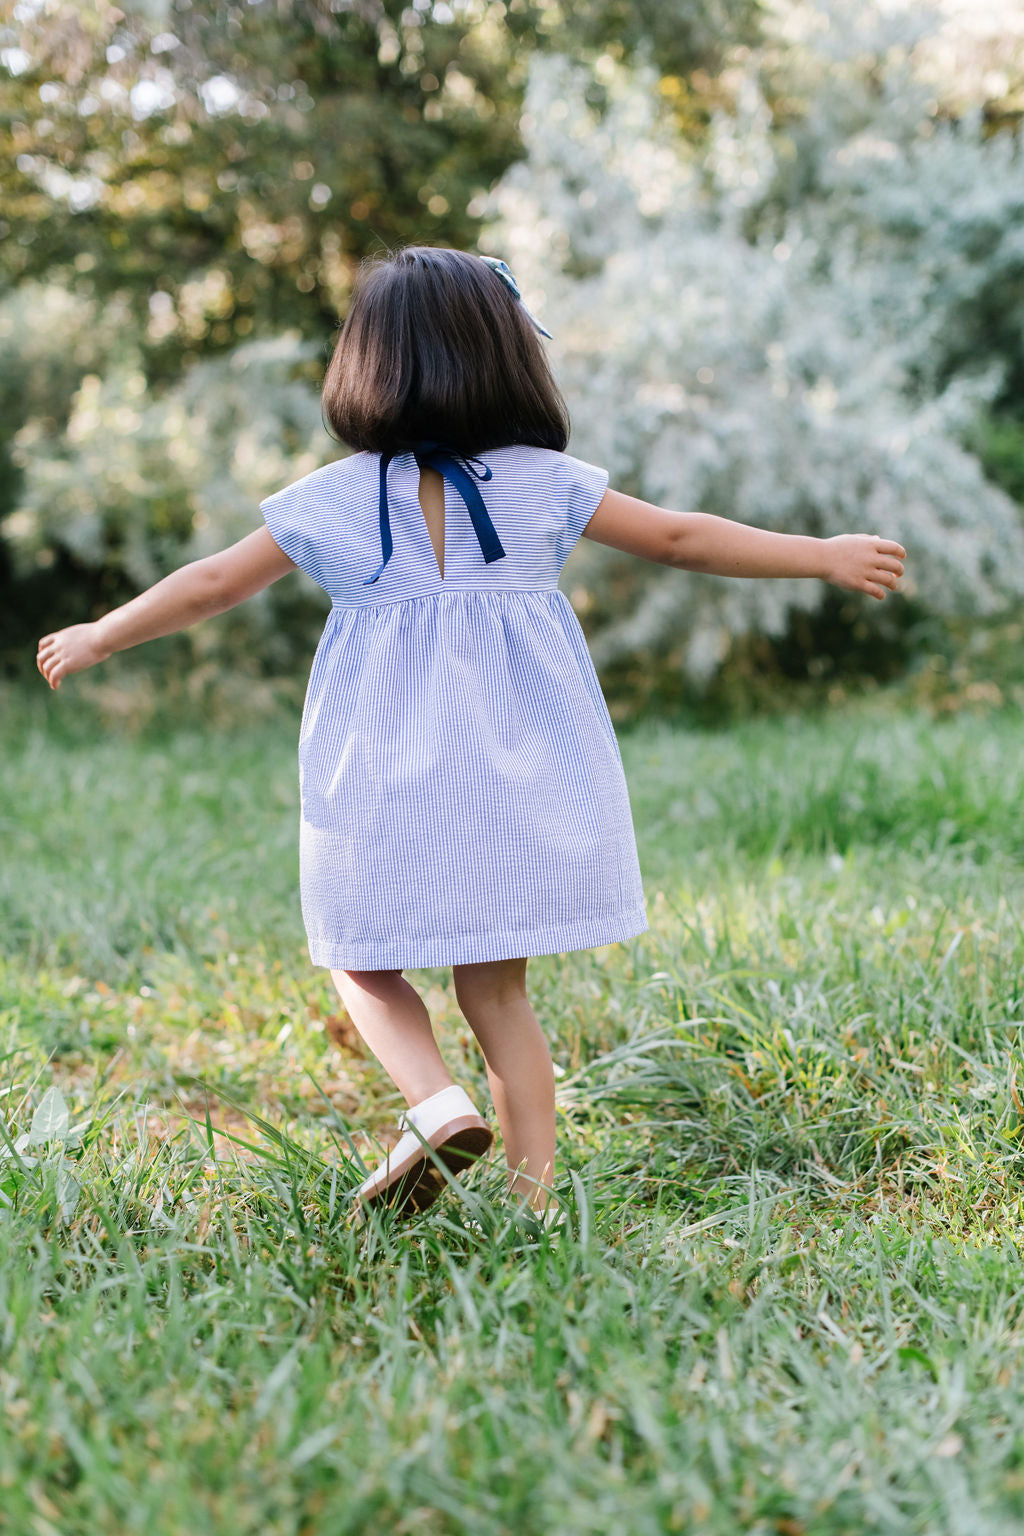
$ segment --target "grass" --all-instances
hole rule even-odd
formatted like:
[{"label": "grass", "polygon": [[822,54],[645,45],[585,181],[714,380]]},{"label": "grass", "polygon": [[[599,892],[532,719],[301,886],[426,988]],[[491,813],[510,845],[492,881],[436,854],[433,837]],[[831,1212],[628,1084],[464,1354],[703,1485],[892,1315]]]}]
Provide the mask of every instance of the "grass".
[{"label": "grass", "polygon": [[[101,737],[70,689],[6,701],[0,953],[0,1129],[0,1530],[19,1536],[330,1533],[766,1533],[1004,1533],[1024,1523],[1022,1095],[1024,771],[1019,712],[965,713],[938,721],[886,694],[823,717],[755,722],[720,734],[647,726],[622,737],[652,923],[628,944],[532,961],[532,991],[559,1069],[560,1193],[570,1228],[552,1236],[507,1211],[498,1157],[418,1219],[353,1228],[346,1200],[401,1106],[305,953],[297,893],[296,717],[224,732],[190,728]],[[443,970],[415,972],[457,1077],[486,1101],[485,1074]]]}]

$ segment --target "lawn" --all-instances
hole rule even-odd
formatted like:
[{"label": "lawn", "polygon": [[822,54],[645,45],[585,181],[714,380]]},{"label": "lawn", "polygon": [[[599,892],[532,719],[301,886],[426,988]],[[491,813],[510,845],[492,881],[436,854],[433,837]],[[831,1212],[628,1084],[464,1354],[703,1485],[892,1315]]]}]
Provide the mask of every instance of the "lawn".
[{"label": "lawn", "polygon": [[[1008,709],[933,718],[884,693],[828,713],[694,733],[653,723],[621,736],[652,922],[629,943],[532,961],[532,993],[559,1071],[560,1193],[570,1226],[550,1236],[508,1213],[498,1155],[419,1218],[353,1227],[347,1200],[401,1104],[341,1013],[328,973],[309,966],[298,905],[296,715],[242,727],[102,733],[76,703],[73,686],[5,700],[0,1042],[6,1152],[0,1150],[0,1527],[19,1536],[451,1533],[581,1536],[585,1533],[1005,1533],[1024,1524],[1022,1129],[1024,1125],[1024,761],[1020,712]],[[416,972],[456,1076],[486,1103],[485,1072],[443,970]]]}]

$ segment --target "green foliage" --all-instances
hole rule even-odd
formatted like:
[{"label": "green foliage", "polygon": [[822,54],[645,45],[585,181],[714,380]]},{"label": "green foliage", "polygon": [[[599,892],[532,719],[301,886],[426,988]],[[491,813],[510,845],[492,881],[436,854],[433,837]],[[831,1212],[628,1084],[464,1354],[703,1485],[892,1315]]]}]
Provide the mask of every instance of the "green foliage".
[{"label": "green foliage", "polygon": [[984,414],[974,425],[968,437],[969,444],[984,466],[988,476],[1019,503],[1024,505],[1024,423],[1012,416],[1002,414],[997,416]]},{"label": "green foliage", "polygon": [[[850,628],[866,624],[878,650],[913,656],[916,642],[963,617],[1012,613],[1024,590],[1024,523],[977,441],[978,416],[1016,412],[1022,366],[1020,212],[1024,199],[1020,154],[1012,133],[992,133],[984,108],[997,83],[1024,71],[1020,43],[975,36],[970,12],[800,0],[767,16],[761,45],[735,54],[718,84],[729,91],[698,142],[680,140],[671,96],[663,107],[656,75],[606,65],[602,109],[590,103],[589,72],[565,60],[535,59],[523,122],[529,155],[506,174],[491,203],[497,219],[486,237],[512,261],[529,298],[555,333],[554,355],[574,408],[574,451],[609,468],[614,486],[659,504],[795,533],[881,532],[908,547],[905,614],[860,596],[855,624],[829,624],[826,608],[836,597],[817,581],[736,582],[666,571],[585,543],[567,578],[604,676],[662,676],[665,691],[717,691],[748,670],[751,648],[767,640],[784,653],[809,619],[824,644],[807,665],[840,671]],[[957,38],[970,53],[970,68],[951,47]]]},{"label": "green foliage", "polygon": [[[330,454],[310,376],[317,364],[314,348],[292,331],[272,340],[257,340],[194,364],[179,382],[157,394],[147,390],[141,357],[122,338],[111,344],[105,361],[78,379],[59,446],[40,434],[39,418],[30,418],[14,439],[13,456],[22,473],[17,509],[4,524],[16,579],[52,571],[54,585],[65,583],[69,564],[78,576],[64,596],[75,602],[70,619],[90,620],[179,566],[237,541],[257,526],[259,500],[302,468],[313,469]],[[305,601],[299,614],[288,608],[295,598],[283,587],[269,589],[248,606],[241,622],[248,648],[256,638],[264,664],[283,669],[303,655],[315,635],[318,588],[302,575],[297,580]],[[193,665],[230,660],[242,649],[238,627],[229,623],[189,632],[183,646]],[[23,326],[37,310],[38,294],[22,288],[7,301],[6,313]],[[79,301],[71,318],[85,332],[94,308]],[[12,642],[21,638],[12,624]]]},{"label": "green foliage", "polygon": [[55,4],[18,23],[17,7],[8,22],[18,66],[0,123],[0,152],[13,165],[4,214],[11,236],[3,245],[7,280],[65,270],[85,293],[127,295],[157,373],[177,368],[181,349],[224,347],[254,332],[329,324],[348,291],[352,262],[377,246],[424,237],[471,244],[477,223],[466,210],[475,190],[485,189],[515,154],[521,44],[529,23],[484,0],[435,17],[439,8],[326,6],[312,0],[292,5],[225,3],[211,9],[171,1],[166,7]]},{"label": "green foliage", "polygon": [[[653,926],[637,941],[531,962],[532,990],[558,1069],[560,1234],[512,1217],[496,1158],[417,1220],[352,1227],[347,1197],[393,1127],[397,1098],[347,1027],[326,973],[307,969],[296,889],[294,719],[236,731],[96,733],[74,691],[6,697],[5,821],[16,841],[0,872],[0,1040],[7,1139],[0,1146],[0,1316],[5,1336],[0,1477],[12,1530],[277,1533],[416,1529],[439,1533],[660,1532],[911,1531],[960,1536],[1014,1528],[1024,1515],[1019,1475],[1021,1328],[1022,977],[1019,711],[968,713],[936,723],[895,695],[814,720],[764,722],[727,733],[645,728],[622,737]],[[486,1103],[484,1071],[444,971],[415,973],[453,1068]],[[81,1192],[61,1202],[58,1161]]]},{"label": "green foliage", "polygon": [[[258,525],[257,499],[335,451],[324,435],[311,447],[304,419],[318,420],[313,394],[358,261],[383,247],[417,239],[472,247],[479,231],[485,193],[521,150],[518,121],[527,61],[534,50],[568,46],[582,56],[651,54],[667,69],[684,70],[718,59],[724,46],[756,26],[751,0],[668,8],[640,3],[574,6],[478,0],[380,6],[252,3],[81,6],[59,2],[42,8],[5,7],[0,149],[6,168],[0,247],[0,655],[10,671],[25,667],[40,630],[102,613],[168,569]],[[307,582],[297,594],[277,594],[180,649],[188,664],[290,671],[307,657],[323,605]],[[262,358],[284,355],[306,364],[307,398]],[[238,405],[241,376],[254,404],[251,418],[219,405],[222,385]]]},{"label": "green foliage", "polygon": [[519,153],[518,120],[527,60],[536,48],[562,47],[591,56],[602,51],[652,54],[668,73],[719,60],[724,46],[756,29],[754,0],[691,0],[681,9],[634,0],[561,6],[524,0],[453,0],[452,5],[385,0],[374,6],[303,0],[281,7],[264,0],[227,0],[211,9],[182,1],[87,8],[60,1],[28,14],[6,7],[5,104],[0,114],[0,156],[8,163],[0,273],[10,283],[57,274],[88,296],[122,295],[132,307],[150,379],[178,371],[182,353],[223,349],[252,334],[273,334],[292,325],[317,336],[332,326],[348,295],[354,262],[383,246],[422,240],[472,247],[480,224],[480,198]]},{"label": "green foliage", "polygon": [[[808,582],[728,582],[662,570],[583,542],[565,577],[616,710],[702,699],[707,710],[746,707],[780,679],[841,686],[858,671],[881,681],[951,646],[965,625],[1007,621],[1024,588],[1017,415],[1024,369],[1019,228],[1023,189],[1011,111],[1024,60],[1019,41],[975,29],[968,10],[791,0],[786,6],[627,3],[338,6],[228,3],[211,10],[172,1],[167,7],[11,9],[3,54],[9,89],[0,123],[11,165],[0,266],[11,286],[0,304],[0,653],[8,670],[28,669],[40,630],[103,613],[167,570],[258,527],[258,499],[337,452],[318,424],[315,391],[356,261],[378,245],[416,237],[472,245],[486,218],[485,244],[505,251],[556,334],[554,357],[576,415],[575,451],[609,466],[614,484],[654,501],[796,532],[886,531],[911,551],[903,597],[880,605]],[[323,615],[323,596],[302,576],[175,643],[174,657],[201,679],[234,665],[242,686],[302,673]]]}]

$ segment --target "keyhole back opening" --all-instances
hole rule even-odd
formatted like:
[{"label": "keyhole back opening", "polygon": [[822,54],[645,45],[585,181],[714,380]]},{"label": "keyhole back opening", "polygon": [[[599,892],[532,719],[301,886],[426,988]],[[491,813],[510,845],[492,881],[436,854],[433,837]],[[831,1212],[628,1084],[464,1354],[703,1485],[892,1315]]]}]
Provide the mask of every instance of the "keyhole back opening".
[{"label": "keyhole back opening", "polygon": [[440,579],[445,580],[445,496],[444,479],[439,471],[431,467],[421,465],[418,492],[418,499],[432,547]]}]

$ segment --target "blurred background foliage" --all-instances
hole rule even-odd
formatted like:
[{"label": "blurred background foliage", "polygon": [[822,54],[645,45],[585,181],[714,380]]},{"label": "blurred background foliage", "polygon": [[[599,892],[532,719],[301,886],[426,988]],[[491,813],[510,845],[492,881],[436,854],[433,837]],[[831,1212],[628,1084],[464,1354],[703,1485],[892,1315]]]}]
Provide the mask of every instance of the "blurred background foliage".
[{"label": "blurred background foliage", "polygon": [[[795,689],[819,693],[908,673],[940,704],[971,688],[1021,695],[1019,607],[1024,581],[1024,177],[1017,138],[1024,101],[1024,19],[1011,0],[874,0],[852,9],[833,0],[586,0],[581,4],[493,0],[313,0],[115,5],[22,0],[0,11],[0,237],[0,661],[9,678],[31,672],[40,633],[101,614],[182,563],[230,543],[259,525],[259,498],[340,452],[322,427],[316,390],[361,258],[413,239],[505,253],[556,337],[551,352],[574,413],[573,451],[607,466],[623,491],[793,532],[883,531],[913,554],[907,598],[879,605],[811,583],[730,583],[665,571],[582,541],[562,581],[582,620],[616,715],[681,706],[719,713]],[[159,693],[244,710],[301,689],[326,608],[325,595],[300,573],[232,613],[113,661],[76,684],[106,710],[143,717]]]}]

